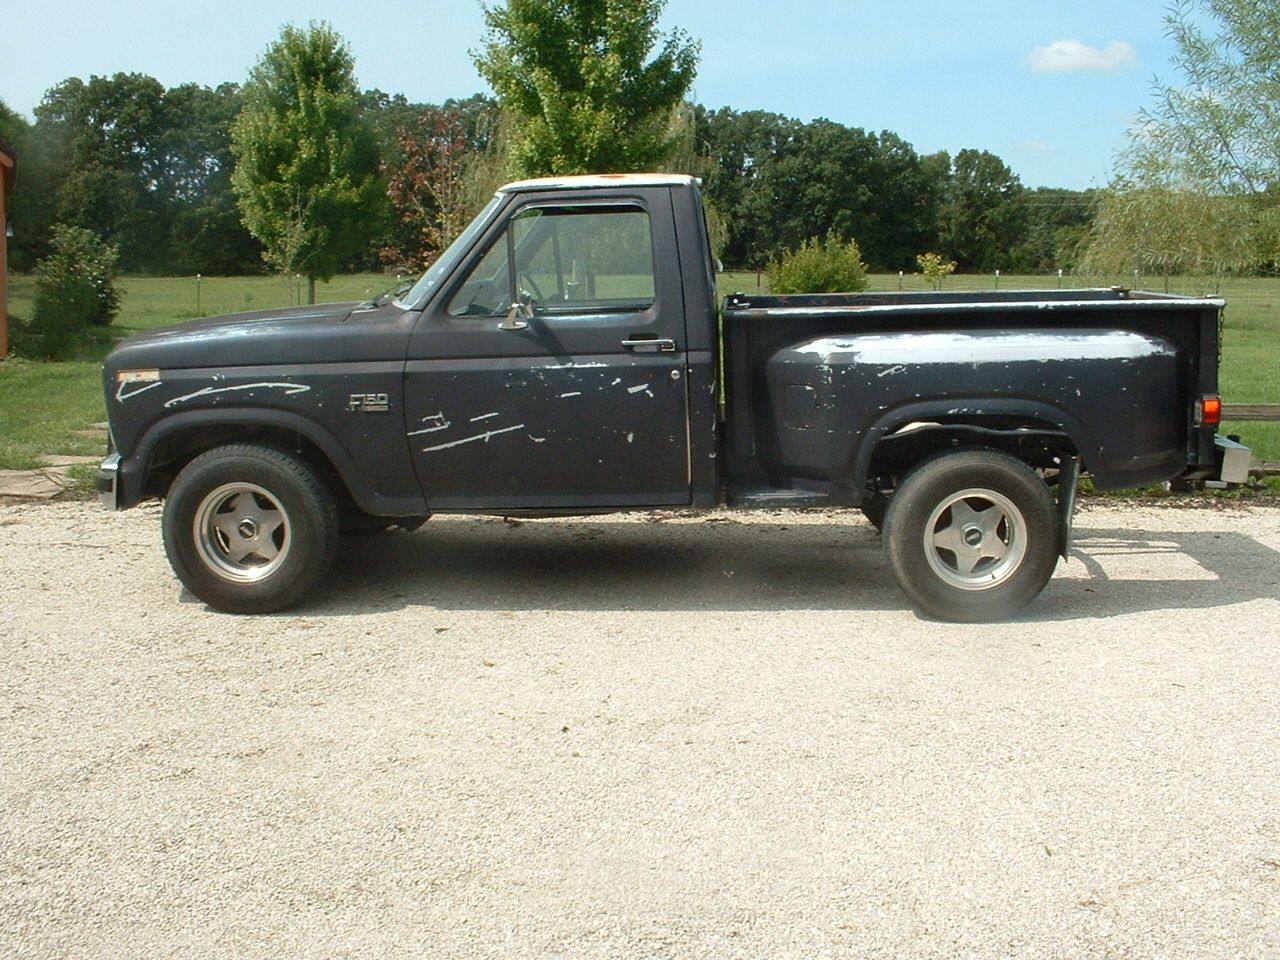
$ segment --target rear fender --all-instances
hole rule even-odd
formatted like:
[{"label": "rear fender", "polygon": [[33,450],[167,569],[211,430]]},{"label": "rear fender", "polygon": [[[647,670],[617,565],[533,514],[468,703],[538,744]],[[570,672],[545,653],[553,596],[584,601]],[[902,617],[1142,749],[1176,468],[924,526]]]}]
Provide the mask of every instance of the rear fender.
[{"label": "rear fender", "polygon": [[[1091,434],[1080,421],[1067,412],[1046,403],[1015,398],[976,397],[914,403],[900,406],[881,415],[864,434],[848,466],[848,474],[853,491],[862,491],[868,481],[870,465],[878,445],[908,425],[914,423],[935,423],[962,428],[989,429],[990,422],[1029,421],[1067,439],[1086,467],[1100,460],[1100,451]],[[1011,435],[1011,430],[1003,429],[995,432]]]}]

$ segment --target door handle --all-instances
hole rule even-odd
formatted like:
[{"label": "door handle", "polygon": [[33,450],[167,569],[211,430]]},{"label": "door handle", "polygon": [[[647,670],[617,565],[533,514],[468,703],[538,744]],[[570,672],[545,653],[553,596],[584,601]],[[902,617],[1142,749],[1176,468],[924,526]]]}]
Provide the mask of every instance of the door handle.
[{"label": "door handle", "polygon": [[621,346],[638,353],[675,352],[677,343],[672,339],[659,339],[625,339],[621,341]]}]

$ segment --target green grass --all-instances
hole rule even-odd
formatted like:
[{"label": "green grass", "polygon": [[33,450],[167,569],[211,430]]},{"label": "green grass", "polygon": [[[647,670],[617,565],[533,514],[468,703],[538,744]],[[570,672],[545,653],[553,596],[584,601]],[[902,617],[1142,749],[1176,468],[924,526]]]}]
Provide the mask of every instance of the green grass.
[{"label": "green grass", "polygon": [[[97,368],[115,337],[204,315],[268,308],[298,302],[298,289],[276,277],[206,278],[198,283],[192,278],[130,278],[121,281],[124,305],[111,330],[98,332],[77,360],[61,363],[40,363],[12,359],[0,362],[0,469],[33,467],[41,453],[97,453],[101,443],[74,433],[104,418]],[[1220,387],[1227,402],[1280,403],[1280,279],[1225,280],[1220,291],[1228,299]],[[365,299],[394,284],[397,278],[376,273],[340,276],[316,289],[319,301]],[[1224,425],[1224,431],[1236,433],[1264,459],[1280,460],[1280,424],[1245,423]],[[719,276],[720,294],[768,292],[767,278],[751,273],[729,273]],[[17,316],[29,316],[34,282],[28,277],[10,277],[10,311]],[[1054,276],[1001,277],[1001,288],[1052,288],[1059,284]],[[991,289],[995,277],[965,275],[948,278],[943,289],[958,290]],[[900,284],[897,275],[872,275],[870,290],[897,290]],[[1176,280],[1175,292],[1208,293],[1192,281]],[[920,277],[903,277],[903,290],[925,289]],[[1114,282],[1068,278],[1067,285],[1098,286]]]}]

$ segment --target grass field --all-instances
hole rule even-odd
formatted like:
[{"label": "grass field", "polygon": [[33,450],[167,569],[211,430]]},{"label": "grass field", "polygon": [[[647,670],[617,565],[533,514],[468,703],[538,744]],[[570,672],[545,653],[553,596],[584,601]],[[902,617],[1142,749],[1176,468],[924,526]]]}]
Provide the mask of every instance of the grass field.
[{"label": "grass field", "polygon": [[[0,468],[34,467],[41,453],[100,453],[101,442],[75,433],[104,418],[97,367],[115,337],[204,315],[268,308],[297,302],[298,289],[273,276],[240,278],[206,278],[199,282],[188,278],[123,278],[123,306],[116,323],[87,344],[80,359],[62,363],[41,363],[12,359],[0,362]],[[1220,292],[1228,301],[1221,372],[1222,393],[1227,402],[1280,403],[1280,279],[1236,279],[1223,282]],[[341,275],[316,289],[318,300],[350,300],[367,298],[393,285],[397,278],[376,274]],[[1280,461],[1280,424],[1226,424],[1263,458]],[[767,292],[767,280],[752,273],[726,273],[719,277],[720,294]],[[29,277],[10,277],[10,312],[17,316],[29,316],[34,283]],[[1001,288],[1056,288],[1058,277],[1014,276],[1000,278]],[[948,277],[945,289],[964,290],[991,289],[995,277],[984,275]],[[873,275],[871,290],[897,290],[900,282],[897,275]],[[1199,293],[1210,292],[1190,281],[1174,281],[1176,292]],[[1106,285],[1110,282],[1069,277],[1067,285],[1086,286]],[[904,289],[924,289],[921,278],[909,276],[901,280]]]}]

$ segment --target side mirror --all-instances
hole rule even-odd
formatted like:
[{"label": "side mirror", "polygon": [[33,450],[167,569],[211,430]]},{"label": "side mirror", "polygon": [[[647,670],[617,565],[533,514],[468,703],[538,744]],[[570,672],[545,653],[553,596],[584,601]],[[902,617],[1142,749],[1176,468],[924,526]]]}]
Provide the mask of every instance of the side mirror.
[{"label": "side mirror", "polygon": [[527,329],[529,320],[535,315],[531,301],[527,302],[517,299],[511,306],[505,318],[499,325],[499,330],[510,331],[518,331]]}]

